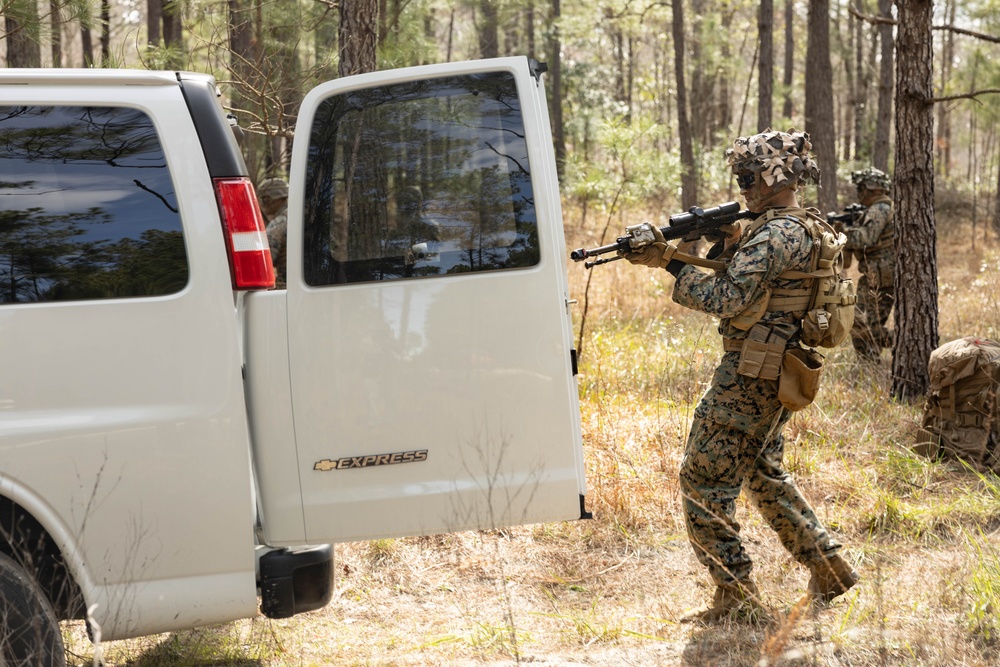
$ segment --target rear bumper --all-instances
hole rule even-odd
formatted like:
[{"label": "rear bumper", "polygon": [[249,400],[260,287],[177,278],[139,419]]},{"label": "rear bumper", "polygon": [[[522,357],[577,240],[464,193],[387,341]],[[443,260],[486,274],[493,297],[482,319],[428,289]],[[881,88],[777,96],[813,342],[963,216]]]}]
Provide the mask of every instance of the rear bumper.
[{"label": "rear bumper", "polygon": [[331,544],[298,549],[280,549],[261,556],[259,563],[259,584],[261,596],[261,612],[269,618],[286,618],[297,614],[322,608],[329,602],[332,596],[334,581],[333,567],[334,555]]}]

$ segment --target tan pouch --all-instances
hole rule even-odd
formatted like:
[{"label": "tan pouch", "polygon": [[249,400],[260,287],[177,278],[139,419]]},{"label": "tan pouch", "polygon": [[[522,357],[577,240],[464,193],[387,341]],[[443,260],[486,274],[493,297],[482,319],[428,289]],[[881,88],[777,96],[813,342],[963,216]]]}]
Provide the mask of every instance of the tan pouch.
[{"label": "tan pouch", "polygon": [[918,428],[917,435],[915,442],[911,449],[916,453],[927,458],[936,459],[939,457],[941,445],[941,436],[933,431],[920,427],[922,428]]},{"label": "tan pouch", "polygon": [[778,399],[785,408],[793,412],[803,409],[814,401],[819,389],[823,366],[824,357],[814,350],[794,347],[786,351],[781,362],[781,369],[778,386]]},{"label": "tan pouch", "polygon": [[770,300],[771,293],[771,289],[765,289],[762,295],[748,306],[745,310],[730,319],[730,324],[739,330],[746,331],[758,323],[759,321],[767,311],[767,307]]},{"label": "tan pouch", "polygon": [[781,361],[785,348],[787,339],[773,334],[770,327],[760,324],[756,324],[751,328],[742,348],[737,371],[740,375],[767,380],[778,380],[781,368]]}]

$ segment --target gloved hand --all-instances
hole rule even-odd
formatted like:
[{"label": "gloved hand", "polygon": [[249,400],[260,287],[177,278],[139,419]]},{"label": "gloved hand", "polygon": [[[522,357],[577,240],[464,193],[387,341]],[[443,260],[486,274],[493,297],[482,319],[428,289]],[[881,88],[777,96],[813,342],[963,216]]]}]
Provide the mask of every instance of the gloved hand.
[{"label": "gloved hand", "polygon": [[743,232],[743,226],[739,220],[733,223],[721,225],[718,230],[724,234],[724,239],[728,244],[739,240]]},{"label": "gloved hand", "polygon": [[637,250],[623,253],[623,257],[632,264],[643,265],[652,268],[665,268],[676,250],[674,246],[668,244],[659,229],[653,226],[652,231],[655,241]]}]

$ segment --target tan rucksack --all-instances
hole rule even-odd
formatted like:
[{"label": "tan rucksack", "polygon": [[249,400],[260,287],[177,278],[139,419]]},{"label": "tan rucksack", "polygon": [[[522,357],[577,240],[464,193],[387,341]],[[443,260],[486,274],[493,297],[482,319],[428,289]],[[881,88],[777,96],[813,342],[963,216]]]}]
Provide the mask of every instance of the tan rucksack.
[{"label": "tan rucksack", "polygon": [[923,413],[922,426],[919,430],[914,450],[927,457],[963,460],[980,472],[989,470],[1000,473],[1000,452],[998,448],[998,419],[997,388],[1000,383],[1000,343],[992,340],[967,337],[946,343],[932,352],[928,366],[930,382]]},{"label": "tan rucksack", "polygon": [[779,214],[773,217],[784,216],[801,224],[810,235],[813,241],[810,272],[786,270],[778,276],[784,279],[805,279],[809,281],[804,288],[773,289],[766,309],[773,311],[800,312],[802,317],[801,342],[808,347],[834,348],[847,338],[853,326],[857,299],[855,285],[852,279],[843,274],[843,250],[847,240],[845,235],[836,231],[812,209],[799,209],[796,215]]}]

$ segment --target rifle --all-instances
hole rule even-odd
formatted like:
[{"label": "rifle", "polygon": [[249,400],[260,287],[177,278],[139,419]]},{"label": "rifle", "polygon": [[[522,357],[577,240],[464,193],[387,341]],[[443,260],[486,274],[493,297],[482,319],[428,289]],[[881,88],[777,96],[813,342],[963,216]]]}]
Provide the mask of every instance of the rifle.
[{"label": "rifle", "polygon": [[[728,202],[715,207],[706,209],[694,206],[687,212],[670,216],[668,226],[659,229],[666,240],[679,239],[690,241],[705,237],[718,241],[722,235],[720,228],[725,225],[731,224],[741,219],[756,217],[757,214],[747,210],[740,211],[740,204],[736,202]],[[585,262],[585,267],[589,269],[597,265],[621,259],[624,253],[637,250],[654,242],[653,225],[649,222],[626,227],[625,235],[618,237],[614,243],[591,249],[580,248],[572,251],[569,256],[576,263],[590,257],[617,251],[617,256]]]},{"label": "rifle", "polygon": [[861,218],[867,207],[859,203],[853,203],[844,208],[844,213],[830,212],[825,215],[828,223],[833,224],[838,222],[842,223],[846,226],[853,226]]}]

